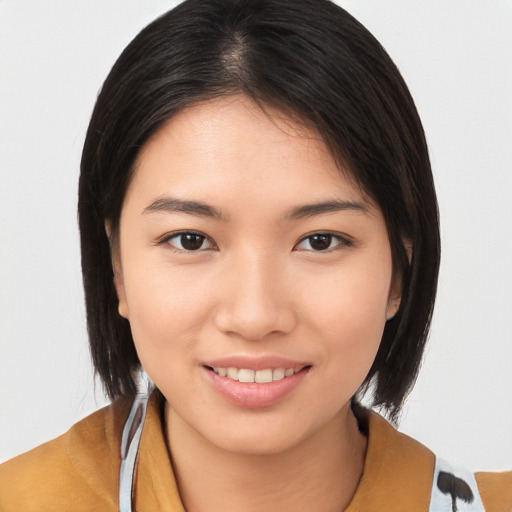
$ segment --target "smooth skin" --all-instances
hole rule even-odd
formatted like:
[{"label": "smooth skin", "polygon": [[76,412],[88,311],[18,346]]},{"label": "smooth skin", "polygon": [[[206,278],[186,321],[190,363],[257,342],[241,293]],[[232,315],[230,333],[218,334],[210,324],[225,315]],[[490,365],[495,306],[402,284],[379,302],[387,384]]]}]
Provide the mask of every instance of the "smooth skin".
[{"label": "smooth skin", "polygon": [[[142,148],[122,209],[118,244],[113,258],[120,314],[129,320],[139,358],[151,379],[166,397],[165,428],[182,499],[188,512],[312,511],[339,512],[349,504],[363,471],[367,439],[360,433],[348,403],[364,379],[376,355],[386,320],[394,315],[399,305],[399,284],[394,277],[387,228],[380,209],[354,183],[348,170],[341,170],[318,135],[275,109],[262,109],[245,96],[239,95],[199,103],[172,117]],[[276,357],[304,365],[304,375],[293,390],[267,407],[247,407],[231,402],[212,385],[208,362],[232,357],[255,362]]]}]

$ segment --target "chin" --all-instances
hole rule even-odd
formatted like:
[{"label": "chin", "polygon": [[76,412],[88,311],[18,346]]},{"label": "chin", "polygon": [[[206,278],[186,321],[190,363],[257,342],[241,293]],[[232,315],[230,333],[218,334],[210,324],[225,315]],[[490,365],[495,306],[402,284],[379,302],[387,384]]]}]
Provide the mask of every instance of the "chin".
[{"label": "chin", "polygon": [[321,418],[317,417],[309,420],[302,415],[302,422],[300,411],[293,415],[288,411],[283,411],[283,415],[276,411],[272,414],[266,414],[260,411],[246,411],[243,417],[238,416],[229,421],[228,415],[224,416],[225,421],[221,428],[218,422],[203,431],[203,437],[219,449],[233,453],[251,456],[268,456],[282,454],[295,448],[303,443],[315,442],[315,438],[320,437],[327,430],[339,428],[338,422],[341,416],[334,411],[332,416]]},{"label": "chin", "polygon": [[233,432],[215,432],[215,437],[208,440],[215,445],[221,450],[246,456],[269,456],[281,454],[292,449],[299,444],[303,436],[291,433],[285,429],[280,432],[264,432],[253,430],[250,432],[237,432],[235,436]]}]

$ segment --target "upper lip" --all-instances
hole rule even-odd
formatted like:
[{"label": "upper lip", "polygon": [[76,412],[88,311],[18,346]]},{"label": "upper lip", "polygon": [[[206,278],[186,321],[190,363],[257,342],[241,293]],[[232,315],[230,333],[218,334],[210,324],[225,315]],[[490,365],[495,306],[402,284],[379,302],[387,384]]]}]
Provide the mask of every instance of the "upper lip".
[{"label": "upper lip", "polygon": [[258,370],[284,368],[286,369],[293,368],[310,366],[310,363],[294,359],[272,355],[259,356],[233,355],[209,360],[203,362],[204,366],[212,367],[247,369]]}]

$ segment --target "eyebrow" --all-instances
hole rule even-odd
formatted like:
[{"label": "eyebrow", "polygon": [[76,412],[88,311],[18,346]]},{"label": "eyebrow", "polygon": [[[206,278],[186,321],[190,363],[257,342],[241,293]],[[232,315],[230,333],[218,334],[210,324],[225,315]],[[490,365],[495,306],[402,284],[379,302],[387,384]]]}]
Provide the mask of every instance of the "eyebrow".
[{"label": "eyebrow", "polygon": [[[213,218],[223,221],[228,220],[221,212],[211,205],[198,201],[188,200],[184,200],[168,197],[163,197],[155,199],[149,206],[143,209],[143,214],[155,212],[179,212],[195,216]],[[307,217],[311,217],[322,214],[348,210],[368,213],[368,207],[361,203],[352,201],[342,200],[334,200],[308,204],[299,206],[294,208],[285,215],[285,220],[296,220]]]},{"label": "eyebrow", "polygon": [[221,212],[210,205],[197,201],[187,200],[183,200],[167,197],[163,197],[155,200],[143,210],[143,214],[155,212],[170,212],[168,213],[178,212],[201,217],[215,218],[221,220],[226,220]]},{"label": "eyebrow", "polygon": [[293,208],[285,217],[290,220],[295,220],[307,217],[311,217],[322,214],[347,210],[358,211],[364,213],[369,213],[369,208],[362,203],[352,201],[340,200],[336,200],[332,201],[329,201],[309,204]]}]

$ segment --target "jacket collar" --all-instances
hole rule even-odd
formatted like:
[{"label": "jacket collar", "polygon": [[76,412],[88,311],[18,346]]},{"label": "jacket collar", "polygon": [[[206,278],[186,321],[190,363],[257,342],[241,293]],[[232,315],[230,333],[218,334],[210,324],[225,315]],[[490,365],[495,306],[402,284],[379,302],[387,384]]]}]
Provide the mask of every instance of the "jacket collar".
[{"label": "jacket collar", "polygon": [[152,395],[149,401],[146,418],[139,449],[139,456],[134,494],[135,510],[159,510],[171,512],[186,512],[180,498],[170,456],[168,450],[163,427],[163,419],[164,399],[160,392],[156,391]]},{"label": "jacket collar", "polygon": [[345,512],[377,511],[382,512],[393,512],[428,511],[435,463],[435,455],[423,445],[411,438],[399,432],[377,413],[364,410],[362,419],[368,423],[368,443],[363,474],[353,499]]}]

